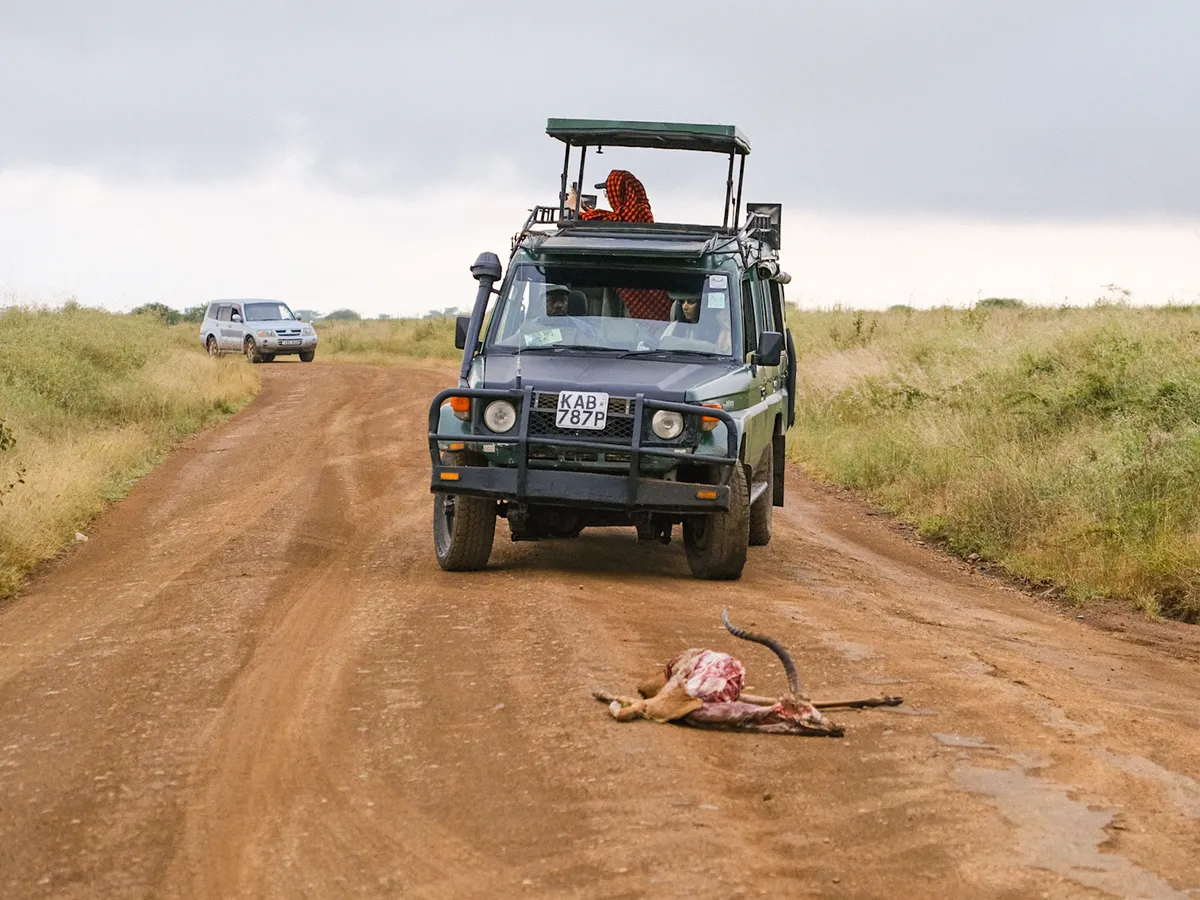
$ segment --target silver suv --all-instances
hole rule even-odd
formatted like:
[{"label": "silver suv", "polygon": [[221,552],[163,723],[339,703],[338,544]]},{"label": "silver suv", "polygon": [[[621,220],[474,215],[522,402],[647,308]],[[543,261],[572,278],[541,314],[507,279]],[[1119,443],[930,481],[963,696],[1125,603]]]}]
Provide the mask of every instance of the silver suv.
[{"label": "silver suv", "polygon": [[310,362],[314,359],[318,338],[312,325],[298,320],[285,302],[270,300],[220,300],[210,304],[201,325],[200,340],[210,355],[215,356],[230,352],[243,352],[252,363],[271,362],[279,354],[298,354],[302,362]]}]

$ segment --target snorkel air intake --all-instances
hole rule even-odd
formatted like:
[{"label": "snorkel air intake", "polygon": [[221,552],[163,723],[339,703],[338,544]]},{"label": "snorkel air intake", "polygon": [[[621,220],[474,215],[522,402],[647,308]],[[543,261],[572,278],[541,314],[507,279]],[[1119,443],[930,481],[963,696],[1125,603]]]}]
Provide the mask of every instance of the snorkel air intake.
[{"label": "snorkel air intake", "polygon": [[467,387],[467,378],[479,338],[481,328],[489,297],[493,291],[494,283],[501,279],[502,269],[499,259],[495,253],[485,252],[479,255],[471,268],[472,275],[480,283],[467,332],[462,363],[460,371],[459,387]]}]

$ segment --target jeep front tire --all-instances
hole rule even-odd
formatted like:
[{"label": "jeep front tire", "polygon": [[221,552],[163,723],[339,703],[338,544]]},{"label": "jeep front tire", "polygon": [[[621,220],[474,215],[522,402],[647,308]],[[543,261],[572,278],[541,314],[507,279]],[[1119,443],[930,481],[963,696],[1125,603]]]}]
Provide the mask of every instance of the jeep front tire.
[{"label": "jeep front tire", "polygon": [[723,512],[686,516],[683,523],[683,540],[689,566],[694,577],[710,580],[730,580],[739,578],[746,560],[749,541],[749,490],[743,467],[735,463],[729,480],[730,496],[728,509]]},{"label": "jeep front tire", "polygon": [[[433,517],[433,530],[435,551],[439,565],[445,571],[470,571],[482,569],[486,566],[493,543],[496,519],[496,502],[490,499],[437,492],[434,496]],[[462,466],[467,465],[464,453],[442,453],[443,465]]]}]

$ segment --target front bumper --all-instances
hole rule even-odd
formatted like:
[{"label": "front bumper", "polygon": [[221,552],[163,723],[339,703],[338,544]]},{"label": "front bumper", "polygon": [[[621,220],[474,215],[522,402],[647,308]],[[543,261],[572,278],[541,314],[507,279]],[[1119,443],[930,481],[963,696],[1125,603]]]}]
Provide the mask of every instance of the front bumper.
[{"label": "front bumper", "polygon": [[261,351],[279,354],[296,353],[315,350],[318,338],[314,335],[300,338],[255,337],[258,346]]},{"label": "front bumper", "polygon": [[[643,393],[636,394],[632,442],[618,447],[612,443],[557,435],[530,435],[529,420],[533,406],[532,387],[510,390],[471,388],[453,388],[441,391],[432,401],[429,417],[429,444],[432,465],[431,491],[487,497],[502,500],[607,509],[687,513],[728,509],[729,502],[728,475],[737,461],[737,429],[730,413],[712,407],[648,399]],[[642,434],[645,409],[668,409],[687,415],[714,417],[725,423],[726,455],[691,453],[679,448],[642,445]],[[438,433],[441,407],[452,396],[509,400],[519,405],[520,413],[514,432],[501,435],[472,435]],[[528,448],[532,446],[567,447],[580,450],[627,451],[630,457],[628,472],[612,474],[530,466]],[[482,442],[511,445],[515,451],[515,467],[486,466],[454,467],[442,465],[439,444],[447,442],[472,444]],[[671,458],[688,463],[705,463],[717,466],[721,472],[720,484],[672,481],[642,475],[640,464],[645,457]]]}]

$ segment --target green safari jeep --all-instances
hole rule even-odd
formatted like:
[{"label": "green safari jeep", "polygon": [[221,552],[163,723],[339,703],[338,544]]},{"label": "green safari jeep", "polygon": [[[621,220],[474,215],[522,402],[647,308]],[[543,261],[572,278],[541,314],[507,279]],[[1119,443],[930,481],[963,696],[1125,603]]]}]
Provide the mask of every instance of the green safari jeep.
[{"label": "green safari jeep", "polygon": [[[668,542],[679,524],[690,569],[699,579],[739,578],[750,546],[769,543],[773,508],[784,504],[784,439],[794,413],[794,350],[785,321],[784,285],[791,279],[779,267],[780,204],[746,204],[746,223],[739,225],[742,180],[749,143],[733,126],[566,119],[549,119],[547,133],[566,145],[557,207],[535,207],[514,241],[506,274],[494,253],[481,254],[471,271],[480,284],[472,314],[457,321],[456,346],[464,350],[459,383],[434,396],[429,415],[434,545],[438,561],[445,570],[476,570],[487,565],[497,517],[506,517],[514,541],[575,537],[587,526],[633,525],[640,540]],[[573,148],[579,148],[578,184],[582,184],[588,147],[647,147],[727,154],[730,160],[721,225],[618,221],[587,214],[586,197],[567,187]]]}]

